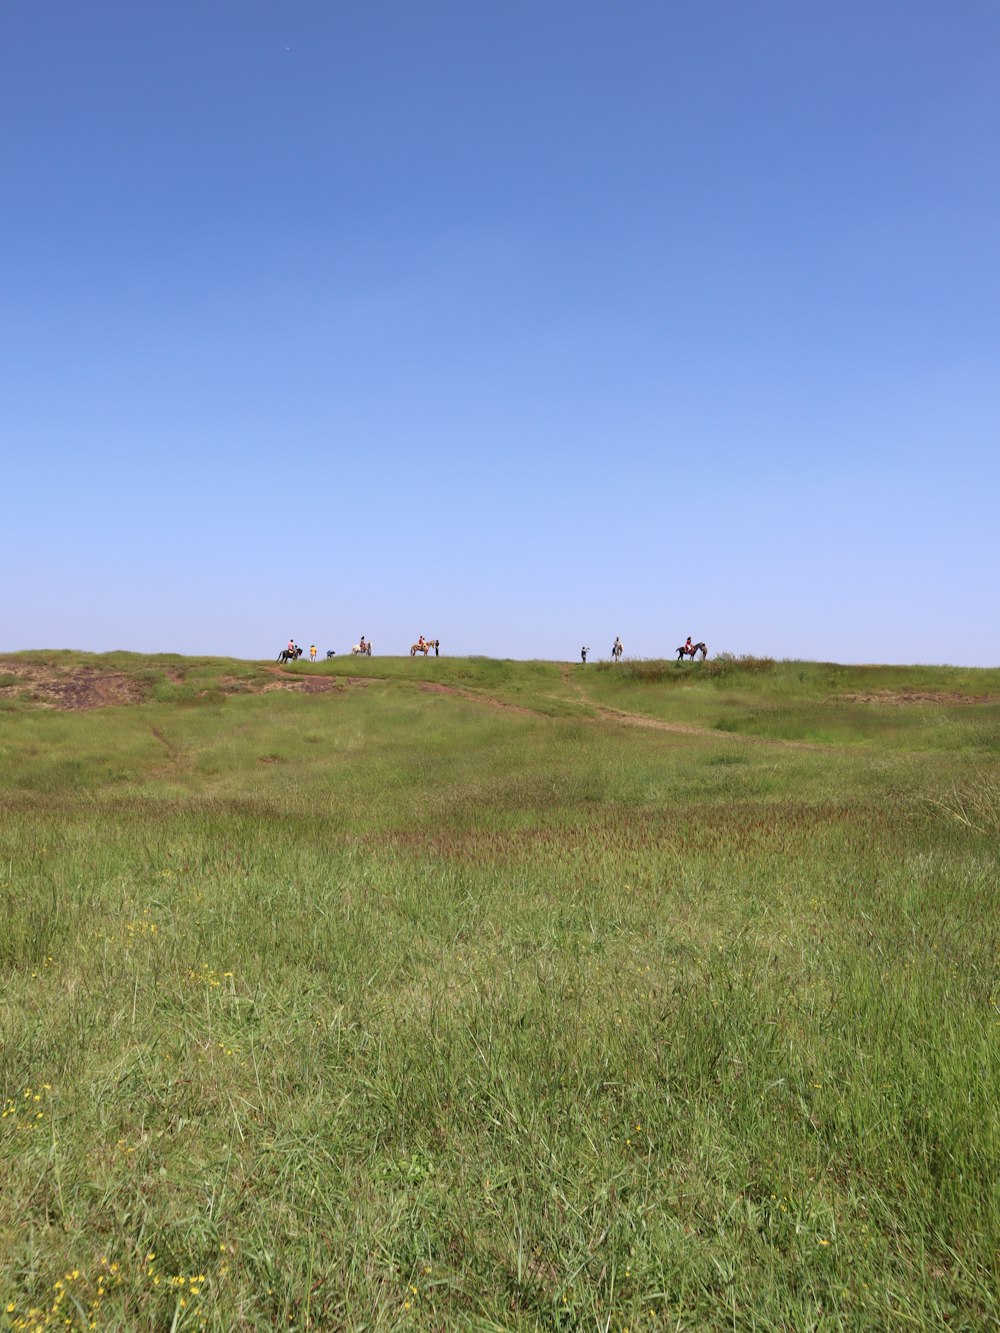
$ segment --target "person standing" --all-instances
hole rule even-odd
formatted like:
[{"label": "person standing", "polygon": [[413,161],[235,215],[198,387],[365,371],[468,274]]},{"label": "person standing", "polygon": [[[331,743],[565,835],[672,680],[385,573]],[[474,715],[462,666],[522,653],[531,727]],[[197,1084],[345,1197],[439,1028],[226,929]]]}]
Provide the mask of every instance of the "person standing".
[{"label": "person standing", "polygon": [[316,659],[317,651],[316,645],[312,644],[310,648],[310,660],[314,663]]},{"label": "person standing", "polygon": [[585,647],[581,647],[581,661],[585,666],[587,659],[587,655],[589,651],[589,647],[583,646]]}]

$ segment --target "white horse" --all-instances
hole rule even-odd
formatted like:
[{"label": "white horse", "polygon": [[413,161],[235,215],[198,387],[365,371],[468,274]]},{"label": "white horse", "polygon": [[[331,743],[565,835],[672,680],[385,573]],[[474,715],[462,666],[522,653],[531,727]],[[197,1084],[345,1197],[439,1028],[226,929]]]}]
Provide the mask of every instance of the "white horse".
[{"label": "white horse", "polygon": [[352,655],[364,655],[371,656],[372,649],[370,641],[362,641],[361,643],[353,645],[351,649]]}]

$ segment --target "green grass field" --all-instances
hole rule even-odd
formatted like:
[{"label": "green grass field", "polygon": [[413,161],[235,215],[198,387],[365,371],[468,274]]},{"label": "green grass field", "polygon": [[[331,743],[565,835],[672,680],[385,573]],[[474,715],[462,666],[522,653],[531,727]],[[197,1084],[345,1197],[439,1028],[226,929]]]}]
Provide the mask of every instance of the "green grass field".
[{"label": "green grass field", "polygon": [[[0,1327],[97,1329],[970,1329],[1000,1325],[1000,842],[1000,671],[729,661],[572,666],[479,659],[340,659],[314,667],[124,654],[23,653],[0,665]],[[93,709],[54,707],[100,688],[128,701]]]}]

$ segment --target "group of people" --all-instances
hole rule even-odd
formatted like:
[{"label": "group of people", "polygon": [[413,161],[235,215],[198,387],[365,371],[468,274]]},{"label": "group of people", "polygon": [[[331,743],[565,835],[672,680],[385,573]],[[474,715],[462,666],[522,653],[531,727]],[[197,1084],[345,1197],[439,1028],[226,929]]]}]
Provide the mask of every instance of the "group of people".
[{"label": "group of people", "polygon": [[[708,654],[703,643],[695,644],[689,635],[684,645],[677,650],[679,655],[694,658],[697,651],[701,650],[703,657]],[[421,633],[414,647],[414,651],[420,651],[427,655],[432,647],[435,655],[439,656],[439,640],[427,640]],[[356,654],[371,655],[371,645],[362,634],[358,644],[351,650]],[[623,654],[623,644],[617,635],[611,650],[612,661],[619,662]],[[294,639],[289,638],[287,653],[289,657],[300,657],[304,651],[296,645]],[[580,651],[581,663],[586,664],[588,655],[591,650],[589,646],[583,646]],[[315,662],[317,655],[317,645],[311,644],[309,651],[310,662]],[[327,660],[335,656],[335,650],[331,650],[326,653]]]},{"label": "group of people", "polygon": [[[693,658],[698,650],[702,651],[703,658],[708,653],[703,643],[694,643],[691,636],[688,636],[683,647],[677,650],[679,654]],[[623,646],[619,636],[616,636],[610,654],[613,661],[619,662],[623,654]],[[591,650],[589,646],[583,646],[580,650],[581,662],[586,665],[588,655]]]},{"label": "group of people", "polygon": [[[296,644],[293,638],[289,638],[286,652],[288,657],[295,659],[303,656],[304,650]],[[309,651],[309,656],[311,661],[315,662],[317,655],[317,648],[315,644],[311,644]],[[328,652],[327,657],[333,656],[333,653]]]},{"label": "group of people", "polygon": [[[623,647],[619,636],[616,636],[614,643],[611,650],[611,656],[614,661],[619,661],[623,653]],[[587,656],[591,651],[590,646],[583,646],[580,651],[582,664],[586,664]]]},{"label": "group of people", "polygon": [[[417,642],[417,647],[427,655],[432,648],[435,656],[439,656],[440,640],[428,640],[421,634]],[[356,645],[352,648],[351,653],[371,656],[371,644],[363,634]],[[304,650],[296,644],[294,638],[290,638],[287,647],[287,657],[296,659],[304,655]],[[313,643],[308,650],[310,662],[315,662],[317,658],[317,646]],[[325,655],[328,660],[336,655],[336,650],[328,650]]]}]

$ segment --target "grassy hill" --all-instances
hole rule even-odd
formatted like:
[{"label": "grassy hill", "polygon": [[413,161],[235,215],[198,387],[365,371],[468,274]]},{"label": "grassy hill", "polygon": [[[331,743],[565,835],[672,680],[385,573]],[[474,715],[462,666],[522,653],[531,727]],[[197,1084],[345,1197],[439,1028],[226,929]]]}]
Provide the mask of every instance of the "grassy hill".
[{"label": "grassy hill", "polygon": [[344,659],[286,667],[221,659],[38,652],[0,660],[0,1317],[10,1328],[665,1328],[988,1327],[999,1320],[1000,998],[997,850],[1000,824],[1000,672],[737,660],[583,666],[479,659]]}]

